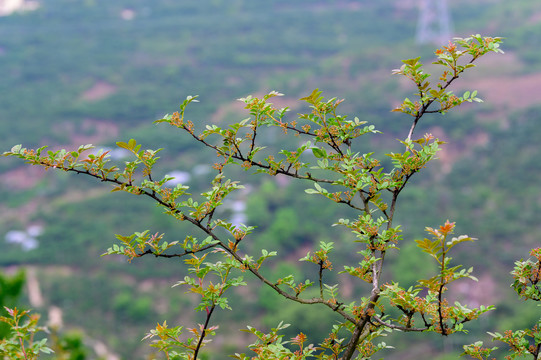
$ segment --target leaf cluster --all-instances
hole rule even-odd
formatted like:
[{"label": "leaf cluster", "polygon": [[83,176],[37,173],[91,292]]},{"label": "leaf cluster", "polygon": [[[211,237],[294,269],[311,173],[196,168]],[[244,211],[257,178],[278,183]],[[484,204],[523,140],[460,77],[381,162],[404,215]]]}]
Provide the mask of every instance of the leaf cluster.
[{"label": "leaf cluster", "polygon": [[46,345],[47,339],[35,340],[34,338],[36,333],[46,331],[46,328],[38,326],[40,314],[31,314],[29,310],[20,310],[16,308],[5,308],[9,316],[1,316],[0,320],[8,325],[11,330],[7,337],[0,339],[0,356],[2,359],[25,360],[39,359],[40,354],[49,354],[54,351]]},{"label": "leaf cluster", "polygon": [[[488,332],[493,341],[498,341],[507,345],[508,349],[508,355],[504,358],[509,359],[514,359],[518,357],[529,356],[534,360],[537,360],[541,354],[541,316],[531,328],[515,330],[506,330],[502,333],[498,332]],[[516,261],[514,270],[511,273],[515,281],[510,285],[523,300],[529,300],[537,302],[541,307],[541,300],[539,284],[541,277],[541,248],[535,248],[530,251],[531,259]],[[499,347],[485,348],[482,341],[472,344],[464,346],[464,354],[470,355],[475,359],[491,359],[491,354]]]}]

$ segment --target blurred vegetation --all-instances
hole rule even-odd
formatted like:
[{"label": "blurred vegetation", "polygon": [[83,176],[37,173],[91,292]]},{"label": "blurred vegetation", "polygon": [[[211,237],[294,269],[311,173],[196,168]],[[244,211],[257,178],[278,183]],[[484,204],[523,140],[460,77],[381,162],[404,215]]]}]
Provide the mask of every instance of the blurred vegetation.
[{"label": "blurred vegetation", "polygon": [[[25,280],[25,273],[23,270],[19,270],[15,275],[9,275],[0,273],[0,316],[7,316],[7,313],[4,307],[14,307],[22,293],[23,288]],[[0,339],[4,338],[8,334],[9,328],[7,324],[3,322],[0,322]]]},{"label": "blurred vegetation", "polygon": [[[151,120],[176,110],[181,98],[199,93],[201,102],[190,109],[188,117],[197,124],[198,119],[221,121],[245,116],[234,103],[238,97],[277,89],[293,100],[305,95],[308,90],[319,86],[325,94],[347,99],[342,108],[382,129],[391,143],[403,125],[398,116],[394,125],[381,128],[380,123],[404,91],[389,73],[403,59],[419,54],[430,60],[432,45],[416,45],[414,39],[418,11],[416,6],[399,6],[396,1],[316,1],[310,0],[258,2],[244,0],[157,1],[129,0],[102,1],[42,0],[38,10],[1,18],[0,35],[0,94],[0,129],[4,151],[18,142],[30,147],[46,144],[66,146],[89,142],[111,147],[115,133],[119,139],[135,138],[147,148],[164,147],[165,171],[178,170],[190,172],[192,193],[198,192],[198,180],[208,175],[197,165],[215,154],[197,149],[192,142],[167,128],[150,125]],[[81,326],[88,337],[100,339],[126,360],[151,351],[139,341],[155,322],[184,317],[182,296],[169,286],[183,276],[183,264],[145,259],[130,264],[99,256],[110,244],[115,233],[124,234],[147,228],[165,233],[171,240],[183,238],[184,230],[147,201],[121,194],[110,196],[101,191],[81,193],[88,180],[74,181],[64,174],[49,174],[24,189],[5,179],[22,164],[4,160],[0,164],[0,237],[11,230],[23,230],[31,222],[45,225],[38,249],[24,253],[19,247],[0,241],[0,266],[34,264],[44,269],[37,275],[47,304],[61,307],[66,324]],[[482,111],[464,110],[422,123],[425,130],[442,129],[450,146],[463,149],[446,175],[420,180],[402,195],[409,208],[397,217],[404,226],[406,241],[423,236],[423,225],[443,223],[447,218],[457,222],[459,231],[482,239],[471,250],[458,256],[481,273],[500,274],[493,300],[499,309],[487,322],[470,331],[474,339],[490,328],[526,327],[535,309],[517,305],[508,286],[513,262],[539,241],[540,192],[537,179],[541,177],[539,138],[540,105],[484,117]],[[282,182],[251,183],[252,190],[238,199],[246,203],[246,223],[258,225],[254,247],[289,251],[331,239],[337,243],[346,234],[329,225],[343,215],[327,211],[317,197],[296,198],[305,189]],[[450,4],[456,36],[483,33],[506,37],[505,50],[516,56],[521,74],[541,71],[541,22],[532,17],[539,13],[535,2],[468,1],[458,0]],[[243,319],[230,319],[231,331],[223,329],[223,347],[241,346],[233,341],[249,319],[272,327],[281,319],[297,316],[294,307],[284,307],[263,289],[237,296],[238,306],[247,307]],[[407,243],[401,250],[409,255],[392,266],[393,275],[399,274],[405,283],[428,268],[422,267],[421,253]],[[436,352],[459,350],[461,343],[442,344],[437,340],[426,345],[424,354],[411,354],[411,359],[433,359]],[[485,134],[489,139],[484,143],[452,143],[467,134]],[[111,93],[91,98],[87,91],[100,88],[103,83]],[[107,123],[115,130],[100,134],[95,121]],[[269,146],[283,146],[279,134],[269,140]],[[336,254],[355,257],[349,249],[338,246]],[[128,9],[135,16],[129,21],[120,16]],[[306,320],[306,327],[314,329],[316,316]],[[391,145],[381,143],[381,152],[387,151]],[[127,322],[131,332],[119,331]],[[142,224],[140,213],[150,214]],[[317,209],[321,217],[308,216]],[[211,358],[221,359],[217,349]],[[394,346],[407,348],[405,341]],[[59,274],[58,267],[70,269]],[[100,227],[92,225],[99,217]]]}]

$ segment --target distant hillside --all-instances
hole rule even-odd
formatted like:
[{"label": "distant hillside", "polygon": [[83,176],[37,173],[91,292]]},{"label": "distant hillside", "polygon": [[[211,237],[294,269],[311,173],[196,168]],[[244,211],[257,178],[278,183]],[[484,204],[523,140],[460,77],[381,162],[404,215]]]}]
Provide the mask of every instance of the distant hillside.
[{"label": "distant hillside", "polygon": [[[187,95],[200,95],[201,102],[190,107],[187,115],[198,127],[207,122],[224,122],[247,117],[236,98],[276,90],[285,94],[279,105],[292,107],[291,117],[302,108],[297,99],[320,87],[327,97],[345,98],[343,112],[370,122],[385,133],[372,144],[361,144],[359,152],[377,146],[381,154],[387,152],[402,134],[407,121],[389,111],[413,89],[389,73],[405,59],[422,55],[424,63],[430,64],[435,46],[415,44],[419,1],[347,1],[279,0],[263,2],[234,0],[164,1],[125,0],[103,1],[41,0],[37,9],[0,18],[0,128],[3,151],[18,143],[30,148],[47,144],[56,149],[94,142],[99,148],[113,149],[115,141],[135,138],[147,148],[163,148],[160,175],[174,171],[185,175],[193,193],[200,192],[211,175],[206,165],[216,154],[202,150],[178,132],[150,123],[164,114],[173,112]],[[508,2],[501,0],[449,1],[455,36],[467,36],[473,33],[505,37],[504,56],[491,56],[455,87],[455,92],[477,89],[486,103],[473,107],[466,106],[452,114],[427,118],[418,131],[430,132],[448,142],[440,156],[441,160],[403,196],[410,206],[399,215],[408,241],[423,235],[424,226],[435,226],[449,218],[457,222],[459,231],[482,239],[466,253],[456,255],[477,269],[493,288],[469,290],[476,300],[485,301],[487,293],[502,310],[470,332],[473,338],[504,324],[504,319],[514,324],[527,323],[533,310],[509,301],[509,274],[514,260],[526,256],[525,249],[539,243],[540,192],[536,179],[541,177],[539,138],[541,92],[537,89],[541,76],[541,12],[536,1]],[[150,349],[139,339],[158,321],[186,320],[182,309],[192,301],[170,285],[183,276],[181,264],[147,259],[128,264],[100,256],[113,241],[115,233],[126,234],[148,228],[177,240],[185,235],[187,228],[170,220],[143,199],[116,193],[111,197],[107,187],[76,176],[42,171],[2,158],[0,172],[0,266],[7,267],[33,265],[44,303],[34,308],[44,313],[59,308],[66,328],[83,328],[89,339],[105,343],[108,350],[127,359],[141,359]],[[230,206],[230,215],[241,215],[259,226],[253,245],[269,244],[278,250],[299,251],[323,239],[346,237],[329,226],[338,216],[316,200],[298,199],[302,186],[260,178],[250,184],[251,192],[239,195],[240,207]],[[223,312],[232,328],[223,329],[211,359],[226,359],[219,354],[239,348],[238,330],[251,320],[267,325],[279,317],[297,314],[294,308],[276,306],[263,290],[254,287],[249,294],[233,294],[233,302],[246,309],[241,319]],[[20,246],[4,243],[4,235],[13,230],[23,231],[33,224],[43,226],[38,249],[24,252]],[[427,342],[422,345],[428,359],[436,359],[443,347],[459,352],[461,338],[455,343]],[[406,270],[416,265],[416,247],[407,247],[412,263],[395,262],[392,271],[407,278]],[[308,213],[311,220],[296,228],[289,221]],[[268,139],[270,146],[290,146],[278,136]],[[421,355],[401,353],[401,359],[421,359]],[[356,252],[344,246],[339,256],[351,256]],[[305,323],[316,328],[318,322],[309,316]],[[320,219],[312,209],[324,209]],[[296,271],[306,271],[301,265],[294,264]],[[246,173],[236,174],[244,182]],[[509,243],[519,244],[511,252]]]}]

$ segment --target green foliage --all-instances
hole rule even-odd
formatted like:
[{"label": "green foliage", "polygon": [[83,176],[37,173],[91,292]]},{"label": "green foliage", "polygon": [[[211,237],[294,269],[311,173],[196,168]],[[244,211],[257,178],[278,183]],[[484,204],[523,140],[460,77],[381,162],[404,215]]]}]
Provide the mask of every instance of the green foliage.
[{"label": "green foliage", "polygon": [[[462,278],[467,278],[477,281],[471,274],[474,269],[462,270],[460,265],[451,267],[450,263],[451,259],[448,255],[449,250],[456,245],[465,241],[475,240],[465,235],[447,240],[448,235],[452,234],[455,224],[448,221],[438,229],[426,228],[427,232],[433,235],[433,239],[416,240],[418,247],[431,256],[438,264],[439,273],[428,279],[419,279],[415,288],[404,289],[395,284],[390,285],[382,292],[383,296],[388,298],[391,303],[396,305],[403,313],[403,319],[396,319],[409,327],[413,322],[414,315],[419,314],[428,330],[447,335],[457,331],[465,331],[463,324],[477,318],[484,313],[494,309],[493,305],[486,307],[482,305],[477,309],[470,309],[458,302],[451,306],[446,301],[443,296],[447,289],[449,284]],[[422,298],[417,295],[424,289],[428,290],[428,295]]]},{"label": "green foliage", "polygon": [[[270,101],[283,95],[274,90],[261,97],[239,98],[250,117],[229,125],[208,124],[201,129],[186,117],[186,109],[197,101],[197,96],[188,96],[177,111],[156,121],[173,126],[197,143],[216,152],[218,160],[213,166],[215,173],[206,189],[193,196],[186,184],[168,185],[171,176],[155,176],[159,150],[145,149],[133,139],[117,142],[117,146],[128,151],[132,157],[122,165],[112,165],[108,151],[85,155],[92,145],[84,145],[73,151],[45,151],[46,147],[30,150],[17,145],[3,155],[24,159],[29,164],[86,175],[114,186],[112,190],[150,198],[164,213],[195,229],[181,240],[166,241],[164,233],[143,230],[127,236],[117,235],[117,241],[103,255],[121,255],[129,261],[146,256],[183,259],[188,268],[184,279],[175,283],[199,298],[192,310],[202,314],[204,321],[190,328],[183,326],[168,327],[166,320],[145,336],[168,358],[199,359],[203,348],[220,329],[212,323],[214,312],[236,309],[229,299],[229,289],[247,285],[243,274],[249,274],[284,300],[324,312],[337,321],[323,323],[327,329],[325,338],[313,344],[301,330],[288,341],[283,341],[284,322],[266,333],[250,325],[247,331],[257,339],[249,348],[256,354],[256,359],[371,359],[380,351],[391,348],[383,339],[391,332],[433,332],[445,336],[458,332],[466,332],[464,324],[491,310],[493,306],[472,308],[447,298],[448,286],[459,279],[475,279],[471,270],[451,263],[450,250],[473,238],[466,236],[450,237],[456,225],[448,221],[437,229],[427,228],[433,239],[416,240],[418,247],[436,263],[437,274],[427,279],[417,279],[417,284],[407,289],[396,282],[385,282],[386,255],[400,248],[403,241],[402,227],[394,222],[401,193],[414,175],[420,172],[433,160],[444,143],[430,134],[414,137],[420,118],[429,113],[443,114],[464,103],[480,102],[476,91],[467,91],[460,97],[453,94],[448,88],[481,57],[491,52],[499,53],[501,38],[474,36],[453,42],[437,50],[434,64],[443,68],[436,84],[431,83],[418,58],[403,61],[404,65],[393,73],[404,77],[414,83],[416,100],[405,99],[394,111],[413,117],[409,132],[398,144],[398,150],[379,156],[374,152],[360,152],[357,145],[381,134],[374,126],[355,117],[351,120],[340,112],[343,100],[324,98],[317,88],[301,100],[309,108],[293,120],[288,117],[288,107],[278,108]],[[245,188],[239,181],[231,179],[239,170],[304,182],[306,194],[318,196],[328,204],[348,210],[336,221],[337,231],[349,231],[349,245],[356,255],[343,261],[335,259],[338,241],[322,241],[299,260],[316,275],[288,273],[277,278],[267,275],[272,262],[290,255],[286,246],[280,248],[285,254],[263,248],[254,251],[255,226],[232,222],[221,209],[229,197]],[[539,265],[535,262],[517,262],[515,287],[519,295],[538,300]],[[280,245],[299,233],[285,225],[304,221],[284,211],[276,216],[280,221],[269,227],[269,235]],[[511,338],[494,333],[495,338],[509,343],[516,354],[526,351],[525,337],[539,338],[535,329],[530,332],[515,332]],[[279,150],[264,146],[265,133],[274,128],[290,140]],[[358,282],[365,293],[360,296],[347,295],[339,278]],[[146,311],[149,302],[143,300],[129,305],[137,313]],[[126,296],[118,295],[115,306],[129,309]],[[471,356],[485,356],[476,344]],[[236,353],[235,359],[248,359],[248,355]]]},{"label": "green foliage", "polygon": [[[541,354],[541,316],[532,328],[513,331],[507,329],[503,334],[498,332],[488,332],[493,341],[498,341],[507,344],[509,354],[505,359],[513,359],[524,356],[532,356],[533,360],[537,360]],[[538,302],[541,307],[541,291],[538,284],[541,282],[541,248],[535,248],[529,253],[534,260],[529,259],[517,261],[514,269],[511,273],[515,279],[511,286],[522,299]],[[497,347],[487,348],[483,346],[483,342],[476,342],[476,343],[464,346],[464,353],[480,360],[491,359],[491,353],[498,349]]]},{"label": "green foliage", "polygon": [[[289,341],[283,341],[283,335],[279,335],[278,332],[287,328],[289,325],[281,323],[275,328],[272,328],[270,332],[266,334],[248,325],[248,330],[243,330],[256,336],[258,341],[248,346],[250,349],[257,354],[257,357],[250,357],[245,354],[235,354],[233,358],[242,360],[255,359],[278,359],[301,358],[317,358],[314,354],[316,350],[311,343],[309,346],[304,345],[307,339],[306,335],[301,332]],[[299,348],[294,351],[285,346],[289,343]]]},{"label": "green foliage", "polygon": [[[21,270],[13,276],[8,276],[0,273],[0,315],[6,316],[7,314],[5,307],[10,308],[14,307],[22,291],[26,276],[25,277],[25,272]],[[0,324],[0,340],[6,337],[10,331],[8,325],[4,322]]]},{"label": "green foliage", "polygon": [[514,276],[514,282],[512,286],[519,296],[526,300],[541,301],[541,291],[539,284],[541,281],[541,248],[536,248],[531,251],[530,254],[535,260],[528,259],[526,260],[516,261],[514,270],[510,273]]},{"label": "green foliage", "polygon": [[47,339],[35,340],[34,337],[37,332],[45,331],[45,328],[38,326],[38,321],[40,317],[38,314],[30,314],[30,311],[25,310],[21,311],[16,308],[5,308],[9,316],[1,316],[0,321],[4,322],[10,327],[11,331],[5,338],[0,340],[0,355],[3,359],[26,360],[38,359],[41,353],[49,354],[53,351],[46,345]]},{"label": "green foliage", "polygon": [[88,351],[84,343],[84,334],[78,331],[69,331],[63,334],[59,335],[54,331],[52,331],[52,340],[55,360],[83,360],[87,359]]}]

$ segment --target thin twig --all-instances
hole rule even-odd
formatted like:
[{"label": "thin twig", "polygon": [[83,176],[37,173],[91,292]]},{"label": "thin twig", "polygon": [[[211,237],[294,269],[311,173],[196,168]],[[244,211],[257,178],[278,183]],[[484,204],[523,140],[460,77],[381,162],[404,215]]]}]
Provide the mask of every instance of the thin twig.
[{"label": "thin twig", "polygon": [[209,311],[208,309],[206,320],[203,329],[201,329],[201,335],[199,339],[198,343],[194,351],[194,360],[197,360],[197,356],[201,347],[203,343],[203,341],[206,335],[206,330],[208,327],[209,322],[216,305],[214,304],[210,309]]}]

